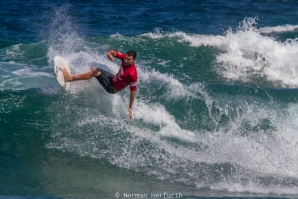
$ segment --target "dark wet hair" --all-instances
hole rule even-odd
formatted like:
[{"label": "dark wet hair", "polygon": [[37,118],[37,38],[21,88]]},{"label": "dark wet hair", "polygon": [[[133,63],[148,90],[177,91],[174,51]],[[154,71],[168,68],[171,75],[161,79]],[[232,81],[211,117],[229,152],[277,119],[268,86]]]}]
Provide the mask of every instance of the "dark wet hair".
[{"label": "dark wet hair", "polygon": [[129,52],[128,50],[126,54],[129,56],[133,56],[133,59],[135,59],[137,55],[137,53],[133,50],[129,50]]}]

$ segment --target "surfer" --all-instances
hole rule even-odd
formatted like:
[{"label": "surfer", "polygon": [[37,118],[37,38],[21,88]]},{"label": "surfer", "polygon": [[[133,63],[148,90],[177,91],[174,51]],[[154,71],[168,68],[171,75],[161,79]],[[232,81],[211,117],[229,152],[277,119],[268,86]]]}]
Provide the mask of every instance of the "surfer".
[{"label": "surfer", "polygon": [[80,80],[86,80],[95,77],[103,87],[108,93],[113,94],[117,93],[122,90],[129,85],[130,89],[130,98],[128,110],[130,120],[132,117],[132,106],[136,95],[137,79],[138,79],[137,75],[136,64],[135,65],[136,59],[136,52],[133,50],[129,50],[125,55],[115,50],[109,50],[107,53],[107,57],[112,63],[115,57],[123,61],[118,72],[116,75],[114,75],[102,69],[92,67],[90,72],[78,75],[73,76],[68,73],[66,69],[63,69],[64,81],[68,82]]}]

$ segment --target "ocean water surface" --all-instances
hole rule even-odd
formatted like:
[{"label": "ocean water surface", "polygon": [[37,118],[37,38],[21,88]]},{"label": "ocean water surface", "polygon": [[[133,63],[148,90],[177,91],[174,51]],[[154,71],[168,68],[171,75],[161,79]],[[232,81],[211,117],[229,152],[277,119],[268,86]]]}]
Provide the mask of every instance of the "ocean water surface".
[{"label": "ocean water surface", "polygon": [[[298,2],[289,0],[199,1],[195,0],[117,1],[84,1],[16,0],[1,2],[0,41],[0,198],[34,199],[73,198],[234,198],[242,197],[259,198],[298,198],[298,52]],[[53,73],[54,57],[58,55],[69,61],[73,75],[89,71],[92,66],[102,68],[116,74],[121,63],[117,60],[113,63],[106,58],[106,53],[110,48],[125,52],[131,49],[137,50],[137,67],[139,80],[137,94],[133,107],[133,120],[128,119],[129,88],[115,95],[107,94],[95,79],[71,83],[71,90],[66,92],[58,84]]]}]

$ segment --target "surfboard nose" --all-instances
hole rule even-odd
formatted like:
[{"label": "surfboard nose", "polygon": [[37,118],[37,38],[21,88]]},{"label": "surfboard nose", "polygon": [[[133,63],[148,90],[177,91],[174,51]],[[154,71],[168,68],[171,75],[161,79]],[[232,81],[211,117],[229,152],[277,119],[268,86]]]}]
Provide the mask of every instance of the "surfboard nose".
[{"label": "surfboard nose", "polygon": [[69,90],[70,86],[70,84],[69,82],[65,82],[64,78],[63,69],[64,67],[70,74],[70,68],[68,62],[61,57],[57,56],[55,56],[54,59],[54,70],[55,76],[60,86],[64,88],[65,90]]}]

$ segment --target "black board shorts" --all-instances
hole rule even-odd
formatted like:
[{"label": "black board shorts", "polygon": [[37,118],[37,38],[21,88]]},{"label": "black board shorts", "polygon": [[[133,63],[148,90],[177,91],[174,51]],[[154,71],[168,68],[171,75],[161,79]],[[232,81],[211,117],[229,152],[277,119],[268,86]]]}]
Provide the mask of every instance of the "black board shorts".
[{"label": "black board shorts", "polygon": [[114,76],[114,75],[102,69],[97,68],[101,73],[100,75],[96,77],[96,78],[102,86],[108,93],[113,94],[117,93],[118,91],[114,88],[112,80]]}]

